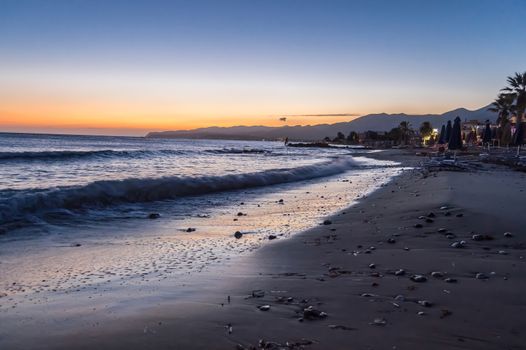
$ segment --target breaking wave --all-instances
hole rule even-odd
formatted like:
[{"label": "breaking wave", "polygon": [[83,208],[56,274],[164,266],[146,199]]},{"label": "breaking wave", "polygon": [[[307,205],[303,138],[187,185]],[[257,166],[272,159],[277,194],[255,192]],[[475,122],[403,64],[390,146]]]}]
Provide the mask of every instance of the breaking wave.
[{"label": "breaking wave", "polygon": [[6,190],[0,191],[0,224],[22,219],[27,215],[36,215],[51,211],[74,210],[84,208],[104,207],[122,203],[133,203],[157,201],[175,199],[183,196],[198,195],[216,192],[266,186],[300,181],[334,175],[344,172],[361,163],[351,158],[336,158],[331,161],[288,169],[276,169],[253,173],[195,177],[177,176],[154,178],[130,178],[122,180],[109,180],[93,182],[83,186],[59,187],[49,189],[15,190]]},{"label": "breaking wave", "polygon": [[245,148],[241,149],[237,148],[232,148],[228,149],[218,149],[206,150],[206,152],[216,154],[264,154],[271,153],[271,151],[259,149]]},{"label": "breaking wave", "polygon": [[89,151],[45,151],[39,152],[37,151],[33,152],[29,151],[23,152],[0,152],[0,161],[11,161],[9,160],[18,161],[35,161],[58,160],[68,160],[77,158],[100,157],[137,157],[153,155],[162,155],[181,154],[181,151],[169,150],[158,150],[154,151],[144,150],[123,150],[119,151],[115,150],[91,150]]}]

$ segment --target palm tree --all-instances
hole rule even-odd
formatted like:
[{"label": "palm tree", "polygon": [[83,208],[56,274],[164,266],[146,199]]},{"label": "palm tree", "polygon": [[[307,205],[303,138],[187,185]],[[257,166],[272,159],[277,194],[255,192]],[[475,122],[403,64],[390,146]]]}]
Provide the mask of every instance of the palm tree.
[{"label": "palm tree", "polygon": [[513,113],[515,109],[513,105],[513,98],[508,94],[499,94],[498,96],[488,109],[489,111],[498,113],[497,122],[501,128],[508,123],[508,117]]},{"label": "palm tree", "polygon": [[409,122],[407,121],[402,121],[398,127],[400,131],[401,140],[406,146],[408,143],[408,141],[413,131]]},{"label": "palm tree", "polygon": [[517,118],[516,126],[517,128],[513,137],[513,143],[517,145],[517,156],[519,156],[521,147],[524,141],[523,136],[524,130],[524,126],[522,122],[523,118],[526,108],[526,72],[522,73],[515,73],[515,76],[509,77],[507,79],[509,86],[501,90],[506,91],[506,95],[508,95],[514,102],[515,113]]},{"label": "palm tree", "polygon": [[509,85],[508,87],[502,89],[508,97],[514,102],[515,110],[517,117],[517,123],[521,122],[526,109],[526,72],[522,73],[515,73],[515,76],[511,76],[506,79]]}]

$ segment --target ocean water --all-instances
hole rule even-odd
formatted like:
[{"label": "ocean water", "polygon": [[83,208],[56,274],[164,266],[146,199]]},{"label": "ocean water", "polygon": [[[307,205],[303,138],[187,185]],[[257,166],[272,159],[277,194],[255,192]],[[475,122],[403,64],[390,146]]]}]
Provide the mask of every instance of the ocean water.
[{"label": "ocean water", "polygon": [[[290,148],[278,142],[148,139],[144,138],[14,134],[0,134],[0,292],[12,297],[13,302],[0,305],[9,308],[17,305],[30,295],[96,289],[103,285],[107,288],[118,281],[119,286],[151,286],[153,282],[199,273],[216,264],[224,263],[269,243],[268,235],[276,235],[278,241],[320,223],[325,217],[345,208],[396,176],[401,170],[397,163],[374,160],[363,156],[364,150],[348,149]],[[237,230],[243,233],[243,239],[236,239],[232,236]],[[151,213],[161,214],[157,220],[148,219]]]},{"label": "ocean water", "polygon": [[68,136],[56,135],[0,134],[0,227],[4,232],[25,227],[34,227],[44,231],[47,224],[67,224],[69,220],[91,220],[103,216],[107,219],[144,218],[152,202],[173,201],[166,206],[180,205],[180,199],[185,197],[304,181],[342,173],[360,166],[374,165],[374,162],[359,162],[350,157],[352,150],[288,148],[277,142],[166,140],[124,137]]}]

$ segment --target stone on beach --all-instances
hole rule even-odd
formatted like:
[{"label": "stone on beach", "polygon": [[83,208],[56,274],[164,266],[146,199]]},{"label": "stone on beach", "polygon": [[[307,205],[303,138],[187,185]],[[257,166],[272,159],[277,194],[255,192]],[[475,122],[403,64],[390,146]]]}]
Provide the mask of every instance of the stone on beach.
[{"label": "stone on beach", "polygon": [[404,269],[400,269],[394,272],[395,277],[396,276],[401,276],[405,275],[405,271]]},{"label": "stone on beach", "polygon": [[362,297],[370,298],[373,297],[378,297],[378,295],[370,293],[362,293],[361,296]]},{"label": "stone on beach", "polygon": [[410,279],[415,282],[419,283],[426,282],[427,280],[427,278],[425,276],[416,274],[416,275],[411,276]]},{"label": "stone on beach", "polygon": [[386,319],[382,318],[376,318],[369,324],[377,326],[383,326],[387,325],[387,323]]},{"label": "stone on beach", "polygon": [[324,312],[316,309],[312,306],[309,306],[303,310],[303,317],[304,319],[313,320],[322,319],[328,317],[327,313]]},{"label": "stone on beach", "polygon": [[271,307],[270,305],[262,305],[258,307],[259,310],[264,311],[269,311]]},{"label": "stone on beach", "polygon": [[480,279],[482,280],[489,279],[489,276],[485,275],[487,274],[481,273],[477,273],[475,276],[476,279]]},{"label": "stone on beach", "polygon": [[238,239],[242,238],[243,234],[239,231],[237,231],[234,233],[234,237],[237,239]]},{"label": "stone on beach", "polygon": [[454,248],[464,248],[466,246],[466,242],[464,241],[457,241],[459,242],[455,242],[451,244],[451,247]]},{"label": "stone on beach", "polygon": [[431,307],[433,304],[430,302],[426,300],[422,300],[418,301],[418,304],[425,307]]}]

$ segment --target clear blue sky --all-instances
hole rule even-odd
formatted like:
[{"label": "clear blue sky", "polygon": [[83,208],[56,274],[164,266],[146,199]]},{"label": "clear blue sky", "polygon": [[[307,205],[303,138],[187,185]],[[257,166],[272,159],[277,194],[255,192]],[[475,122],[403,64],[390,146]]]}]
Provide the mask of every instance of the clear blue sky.
[{"label": "clear blue sky", "polygon": [[[526,0],[390,1],[309,1],[303,0],[255,1],[82,1],[78,0],[48,1],[0,0],[0,130],[78,129],[85,128],[122,129],[122,133],[140,133],[149,129],[182,128],[215,124],[276,124],[278,115],[396,112],[418,113],[441,112],[458,107],[478,108],[490,102],[505,83],[506,76],[526,69]],[[296,117],[296,123],[332,122],[330,117]]]}]

